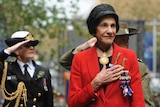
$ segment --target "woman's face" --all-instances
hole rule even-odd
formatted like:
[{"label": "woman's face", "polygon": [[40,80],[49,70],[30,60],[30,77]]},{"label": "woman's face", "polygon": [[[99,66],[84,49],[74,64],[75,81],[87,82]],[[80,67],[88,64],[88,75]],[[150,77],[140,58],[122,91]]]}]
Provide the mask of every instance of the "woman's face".
[{"label": "woman's face", "polygon": [[99,26],[98,24],[96,31],[96,35],[95,36],[97,37],[97,41],[99,45],[104,45],[104,46],[112,44],[116,35],[116,22],[114,18],[113,17],[109,17],[107,16],[103,18],[100,20]]}]

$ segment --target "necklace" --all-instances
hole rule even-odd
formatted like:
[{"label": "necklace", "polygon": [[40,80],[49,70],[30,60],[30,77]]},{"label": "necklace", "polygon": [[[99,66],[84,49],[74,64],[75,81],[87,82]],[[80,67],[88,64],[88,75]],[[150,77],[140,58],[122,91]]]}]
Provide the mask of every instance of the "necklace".
[{"label": "necklace", "polygon": [[97,44],[96,43],[97,48],[99,48],[102,52],[103,50],[103,53],[99,60],[100,64],[105,65],[109,63],[109,59],[106,54],[106,53],[109,49],[111,46],[111,45],[108,46],[105,50],[105,51]]},{"label": "necklace", "polygon": [[103,65],[104,65],[108,64],[109,60],[109,58],[107,57],[105,52],[102,53],[104,54],[100,57],[99,62]]}]

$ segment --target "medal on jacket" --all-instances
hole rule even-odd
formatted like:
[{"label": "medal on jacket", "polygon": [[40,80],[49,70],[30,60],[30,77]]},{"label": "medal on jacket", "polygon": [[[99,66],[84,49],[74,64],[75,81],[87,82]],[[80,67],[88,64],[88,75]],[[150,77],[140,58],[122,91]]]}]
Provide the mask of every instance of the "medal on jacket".
[{"label": "medal on jacket", "polygon": [[100,56],[99,62],[103,65],[105,65],[109,63],[109,58],[107,57],[105,51],[102,56],[101,58]]},{"label": "medal on jacket", "polygon": [[48,91],[46,80],[44,77],[43,82],[44,90],[47,91]]},{"label": "medal on jacket", "polygon": [[120,79],[119,77],[120,81],[120,87],[122,88],[122,92],[124,97],[127,96],[132,96],[133,92],[131,88],[130,87],[130,81],[131,77],[126,73],[124,71],[123,75],[122,73]]},{"label": "medal on jacket", "polygon": [[105,48],[102,48],[96,43],[97,48],[103,52],[103,53],[99,60],[100,64],[105,65],[109,63],[109,59],[106,54],[106,52],[110,49],[111,45],[109,45]]}]

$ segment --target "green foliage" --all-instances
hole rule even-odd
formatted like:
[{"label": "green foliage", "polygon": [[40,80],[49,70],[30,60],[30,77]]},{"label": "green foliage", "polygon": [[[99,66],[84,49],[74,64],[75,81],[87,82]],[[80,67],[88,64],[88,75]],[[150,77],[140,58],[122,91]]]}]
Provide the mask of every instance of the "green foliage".
[{"label": "green foliage", "polygon": [[[30,0],[26,2],[24,1],[26,0],[13,0],[15,1],[9,0],[1,0],[0,5],[0,21],[2,25],[1,27],[0,25],[1,33],[4,37],[10,37],[10,35],[14,32],[18,30],[30,30],[30,28],[33,28],[34,30],[34,32],[38,32],[41,33],[39,29],[41,28],[41,29],[45,27],[46,25],[44,23],[48,18],[46,14],[46,10],[47,11],[44,7],[44,0],[38,1],[34,0]],[[31,31],[32,33],[32,30]]]},{"label": "green foliage", "polygon": [[[65,11],[66,7],[58,6],[57,5],[64,2],[64,0],[54,0],[54,2],[58,2],[55,4],[53,3],[53,5],[49,7],[50,6],[46,6],[46,0],[0,0],[0,39],[1,41],[11,36],[12,33],[19,30],[26,30],[31,32],[35,37],[35,38],[40,40],[41,41],[39,47],[37,49],[39,56],[40,54],[39,58],[41,61],[50,60],[54,58],[57,53],[55,45],[61,46],[61,45],[65,43],[67,35],[67,29],[68,23],[72,23],[72,20],[68,19]],[[79,0],[70,0],[70,13],[72,13],[72,15],[76,14],[76,13],[78,9],[76,4]],[[53,2],[52,0],[48,2]],[[61,40],[60,43],[58,40]],[[57,45],[57,41],[58,41],[58,45]]]},{"label": "green foliage", "polygon": [[71,22],[74,27],[74,29],[76,33],[77,34],[81,36],[83,35],[84,37],[89,38],[90,36],[89,31],[88,33],[88,29],[85,24],[86,24],[86,21],[84,20],[72,20],[72,22]]}]

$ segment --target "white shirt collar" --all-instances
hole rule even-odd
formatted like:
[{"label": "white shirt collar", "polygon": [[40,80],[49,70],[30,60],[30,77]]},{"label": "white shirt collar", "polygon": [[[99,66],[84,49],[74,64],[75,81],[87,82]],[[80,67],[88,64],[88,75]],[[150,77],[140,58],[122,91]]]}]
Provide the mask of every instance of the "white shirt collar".
[{"label": "white shirt collar", "polygon": [[27,64],[29,68],[33,65],[33,64],[31,60],[30,61],[26,63],[21,62],[23,61],[17,60],[18,65],[19,63],[20,68],[25,68],[23,67],[25,63],[26,65]]},{"label": "white shirt collar", "polygon": [[24,64],[27,64],[28,65],[28,69],[27,67],[29,73],[31,76],[32,77],[33,77],[35,69],[35,65],[34,67],[32,60],[28,61],[30,62],[24,63],[19,60],[17,60],[17,64],[18,63],[23,74],[24,74]]}]

